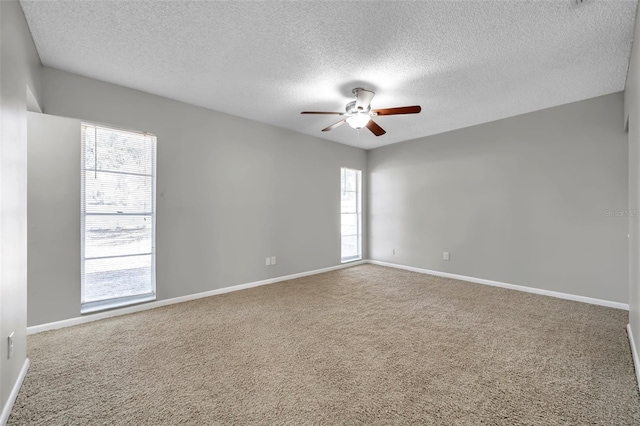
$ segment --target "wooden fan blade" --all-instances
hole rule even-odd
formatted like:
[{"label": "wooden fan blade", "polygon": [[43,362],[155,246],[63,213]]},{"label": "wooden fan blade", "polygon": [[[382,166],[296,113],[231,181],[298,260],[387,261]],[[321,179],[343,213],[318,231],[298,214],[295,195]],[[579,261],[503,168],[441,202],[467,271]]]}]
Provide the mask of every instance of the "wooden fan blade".
[{"label": "wooden fan blade", "polygon": [[323,132],[328,131],[329,131],[342,125],[346,123],[346,119],[340,121],[339,122],[335,123],[328,127],[324,129],[322,129]]},{"label": "wooden fan blade", "polygon": [[370,120],[367,124],[366,126],[371,132],[375,134],[375,136],[380,136],[386,133],[387,132],[383,129],[376,123],[372,120]]},{"label": "wooden fan blade", "polygon": [[303,114],[315,114],[334,115],[343,115],[346,113],[338,112],[329,112],[311,111],[304,111],[300,113]]},{"label": "wooden fan blade", "polygon": [[387,115],[410,114],[418,113],[421,111],[421,107],[418,105],[414,106],[410,106],[391,108],[387,108],[372,110],[372,112],[380,116]]}]

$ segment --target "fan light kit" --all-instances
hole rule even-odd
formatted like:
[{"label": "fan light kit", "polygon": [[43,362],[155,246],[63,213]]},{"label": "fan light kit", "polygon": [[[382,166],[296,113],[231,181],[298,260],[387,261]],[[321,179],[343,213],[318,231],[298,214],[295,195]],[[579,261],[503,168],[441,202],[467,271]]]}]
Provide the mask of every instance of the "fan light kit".
[{"label": "fan light kit", "polygon": [[369,122],[371,118],[369,113],[355,113],[346,119],[347,123],[354,129],[360,129],[366,126],[368,122]]},{"label": "fan light kit", "polygon": [[377,136],[381,136],[387,132],[373,121],[371,117],[387,115],[412,114],[421,112],[421,107],[417,105],[411,106],[379,109],[371,110],[371,101],[376,93],[372,91],[361,88],[356,88],[351,91],[357,99],[348,103],[345,108],[346,112],[334,112],[304,111],[300,114],[321,114],[347,116],[344,119],[322,130],[323,131],[329,131],[346,123],[351,127],[358,130],[366,127]]}]

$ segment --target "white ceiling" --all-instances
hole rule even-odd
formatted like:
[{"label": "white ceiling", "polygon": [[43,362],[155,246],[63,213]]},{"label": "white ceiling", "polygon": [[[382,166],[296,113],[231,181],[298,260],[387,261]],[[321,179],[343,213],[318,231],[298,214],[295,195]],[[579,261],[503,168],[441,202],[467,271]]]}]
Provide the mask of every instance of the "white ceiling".
[{"label": "white ceiling", "polygon": [[[22,5],[43,65],[366,149],[456,129],[623,90],[630,55],[637,0],[593,0],[574,8],[574,0],[448,1],[399,2],[393,1],[341,2],[329,1],[223,1],[45,1],[21,0]],[[339,117],[299,115],[302,110],[343,111],[356,85],[376,91],[372,109],[418,104],[422,106],[421,114],[375,118],[388,133],[378,138],[365,129],[359,133],[345,125],[327,133],[319,130],[337,121]]]}]

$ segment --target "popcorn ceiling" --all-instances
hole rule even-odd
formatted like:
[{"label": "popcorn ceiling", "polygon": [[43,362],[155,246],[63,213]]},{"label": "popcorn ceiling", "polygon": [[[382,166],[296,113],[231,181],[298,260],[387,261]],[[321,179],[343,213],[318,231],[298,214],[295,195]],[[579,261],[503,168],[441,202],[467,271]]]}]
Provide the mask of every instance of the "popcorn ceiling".
[{"label": "popcorn ceiling", "polygon": [[[21,0],[23,8],[43,65],[342,143],[370,148],[435,134],[624,90],[635,20],[636,0],[596,0],[576,8],[570,0],[539,1],[319,2],[290,2],[78,1],[70,2]],[[421,104],[421,114],[376,118],[376,122],[388,132],[378,139],[366,130],[358,133],[346,125],[327,133],[320,130],[338,120],[333,116],[300,116],[302,110],[343,111],[346,103],[352,100],[351,88],[359,86],[376,91],[371,107],[376,108]]]}]

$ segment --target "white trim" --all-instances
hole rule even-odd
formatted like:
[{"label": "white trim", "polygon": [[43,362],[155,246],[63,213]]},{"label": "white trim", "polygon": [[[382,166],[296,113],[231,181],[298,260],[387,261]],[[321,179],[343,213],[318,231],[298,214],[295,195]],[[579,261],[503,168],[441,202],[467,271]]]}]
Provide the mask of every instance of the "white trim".
[{"label": "white trim", "polygon": [[525,292],[548,296],[591,304],[620,309],[625,310],[629,310],[628,304],[582,296],[535,288],[505,283],[484,279],[431,270],[396,264],[372,260],[366,261],[372,264],[400,269],[431,275],[455,279],[470,282]]},{"label": "white trim", "polygon": [[640,360],[639,355],[636,349],[632,331],[630,324],[627,324],[627,333],[631,349],[634,367],[636,375],[637,383],[640,391]]},{"label": "white trim", "polygon": [[622,303],[552,291],[482,279],[444,272],[373,260],[359,260],[325,268],[294,274],[233,286],[218,289],[200,293],[135,305],[64,320],[28,327],[26,331],[28,335],[103,319],[133,313],[197,299],[260,286],[350,267],[367,263],[411,271],[426,274],[515,290],[575,301],[625,310],[629,310],[629,305]]},{"label": "white trim", "polygon": [[23,364],[22,368],[6,403],[4,407],[0,416],[0,425],[5,426],[10,416],[12,409],[25,378],[30,365],[30,361],[27,357]]},{"label": "white trim", "polygon": [[81,314],[84,315],[108,310],[156,300],[156,295],[154,291],[152,294],[128,296],[106,300],[93,302],[81,303]]},{"label": "white trim", "polygon": [[141,304],[108,311],[103,311],[99,313],[91,314],[50,323],[27,327],[27,334],[30,335],[50,330],[62,328],[103,319],[147,310],[169,305],[212,296],[251,288],[303,277],[350,267],[366,263],[366,260],[361,260],[325,268],[278,277],[259,281],[222,288],[204,292]]}]

